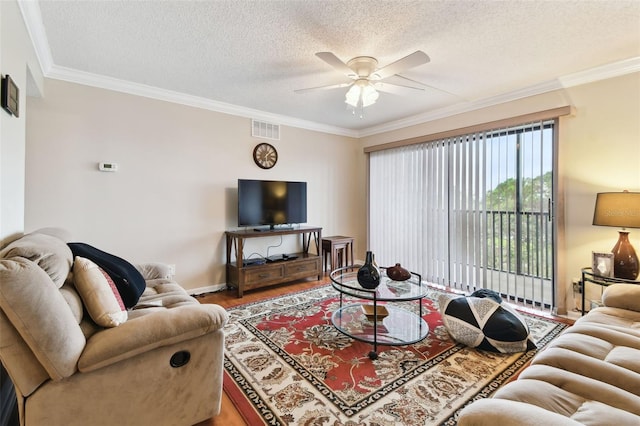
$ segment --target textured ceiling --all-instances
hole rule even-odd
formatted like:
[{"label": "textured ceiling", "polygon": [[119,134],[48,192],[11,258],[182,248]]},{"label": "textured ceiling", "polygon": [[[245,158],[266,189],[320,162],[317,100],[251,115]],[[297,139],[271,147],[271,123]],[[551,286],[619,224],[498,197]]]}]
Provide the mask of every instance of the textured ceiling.
[{"label": "textured ceiling", "polygon": [[[367,1],[335,1],[297,0],[265,1],[41,1],[28,6],[32,13],[38,6],[42,22],[26,22],[34,36],[34,25],[45,28],[40,43],[48,46],[50,61],[44,75],[54,76],[64,71],[65,80],[90,75],[95,79],[116,79],[200,98],[283,117],[317,123],[360,134],[409,117],[455,111],[538,88],[551,87],[566,76],[626,60],[637,71],[640,52],[640,1]],[[345,88],[300,94],[293,90],[350,81],[313,54],[329,50],[345,62],[356,55],[376,56],[381,67],[418,50],[426,52],[432,61],[402,74],[432,86],[423,91],[403,90],[394,94],[382,93],[376,105],[366,108],[362,119],[349,113],[344,102]]]}]

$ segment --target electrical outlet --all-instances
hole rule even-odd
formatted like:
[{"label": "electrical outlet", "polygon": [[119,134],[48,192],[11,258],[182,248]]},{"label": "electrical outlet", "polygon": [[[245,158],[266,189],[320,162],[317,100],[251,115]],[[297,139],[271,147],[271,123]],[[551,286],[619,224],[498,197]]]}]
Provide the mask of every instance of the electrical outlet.
[{"label": "electrical outlet", "polygon": [[574,279],[572,285],[573,283],[573,292],[577,293],[581,293],[582,292],[582,288],[581,281],[578,279]]},{"label": "electrical outlet", "polygon": [[168,264],[169,273],[172,277],[176,275],[176,265],[174,264]]}]

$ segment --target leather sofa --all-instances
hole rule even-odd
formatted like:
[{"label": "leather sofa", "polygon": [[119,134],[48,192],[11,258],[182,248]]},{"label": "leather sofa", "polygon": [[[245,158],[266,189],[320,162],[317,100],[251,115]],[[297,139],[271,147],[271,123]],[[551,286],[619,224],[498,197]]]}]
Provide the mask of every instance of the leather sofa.
[{"label": "leather sofa", "polygon": [[98,325],[87,312],[87,306],[77,289],[72,268],[74,261],[65,233],[59,230],[45,229],[21,237],[0,251],[0,358],[14,385],[21,425],[192,425],[219,414],[222,394],[223,354],[224,336],[222,329],[229,317],[222,307],[211,304],[201,304],[170,278],[168,266],[160,264],[135,265],[146,285],[136,305],[124,311],[124,318],[108,327]]},{"label": "leather sofa", "polygon": [[477,401],[464,408],[459,414],[458,426],[509,425],[640,425],[640,285],[626,284],[615,284],[606,288],[602,297],[603,306],[591,310],[586,316],[582,317],[539,353],[517,379],[498,390],[492,398]]}]

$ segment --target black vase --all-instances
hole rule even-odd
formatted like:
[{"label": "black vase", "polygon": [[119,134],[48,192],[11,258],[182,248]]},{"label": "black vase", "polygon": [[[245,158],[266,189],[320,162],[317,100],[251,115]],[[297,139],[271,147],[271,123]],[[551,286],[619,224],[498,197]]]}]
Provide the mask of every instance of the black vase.
[{"label": "black vase", "polygon": [[370,251],[366,251],[366,258],[365,263],[358,271],[357,278],[359,283],[363,288],[368,289],[375,289],[380,283],[380,273],[378,268],[374,263],[374,254]]}]

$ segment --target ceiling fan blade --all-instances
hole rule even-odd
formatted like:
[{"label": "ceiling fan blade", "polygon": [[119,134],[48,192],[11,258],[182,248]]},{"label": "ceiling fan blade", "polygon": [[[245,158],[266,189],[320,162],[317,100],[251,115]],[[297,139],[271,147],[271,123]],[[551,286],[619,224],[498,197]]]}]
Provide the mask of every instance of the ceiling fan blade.
[{"label": "ceiling fan blade", "polygon": [[397,94],[406,94],[409,90],[413,91],[414,90],[424,91],[424,88],[407,85],[392,83],[387,81],[383,82],[379,82],[373,83],[374,88],[379,91]]},{"label": "ceiling fan blade", "polygon": [[390,64],[374,72],[373,77],[379,79],[383,79],[402,72],[406,70],[429,62],[430,60],[427,54],[421,51],[417,51]]},{"label": "ceiling fan blade", "polygon": [[404,87],[420,90],[426,90],[424,89],[431,86],[429,86],[420,82],[404,77],[400,75],[394,75],[384,80],[384,82],[378,80],[377,84],[386,84]]},{"label": "ceiling fan blade", "polygon": [[332,89],[348,87],[352,85],[354,83],[352,82],[350,83],[344,83],[322,86],[314,87],[294,90],[295,93],[300,94],[309,92],[313,91],[328,90]]},{"label": "ceiling fan blade", "polygon": [[415,84],[415,86],[405,86],[407,87],[411,87],[423,89],[428,88],[432,89],[463,99],[465,99],[458,95],[443,89],[414,80],[398,74],[397,74],[393,77],[397,77],[411,83]]},{"label": "ceiling fan blade", "polygon": [[357,78],[357,74],[342,61],[331,52],[317,52],[315,55],[322,60],[331,66],[339,72],[351,78]]},{"label": "ceiling fan blade", "polygon": [[405,83],[405,84],[409,84],[413,87],[421,88],[430,87],[430,86],[426,84],[416,80],[412,79],[409,78],[399,74],[395,74],[395,75],[391,77],[402,79]]}]

